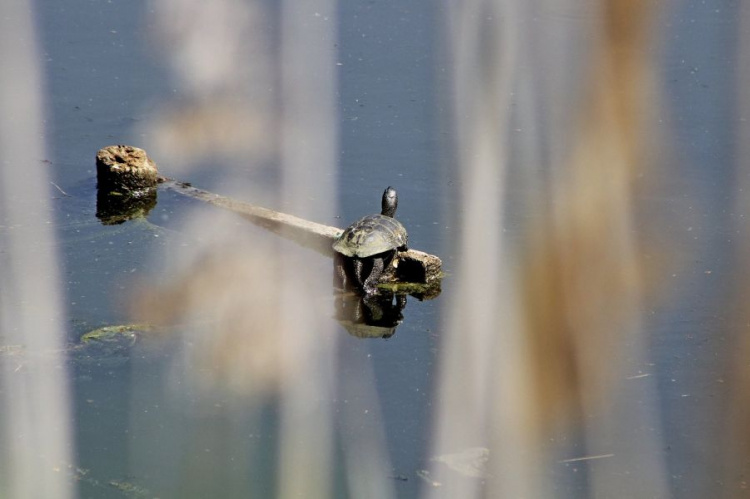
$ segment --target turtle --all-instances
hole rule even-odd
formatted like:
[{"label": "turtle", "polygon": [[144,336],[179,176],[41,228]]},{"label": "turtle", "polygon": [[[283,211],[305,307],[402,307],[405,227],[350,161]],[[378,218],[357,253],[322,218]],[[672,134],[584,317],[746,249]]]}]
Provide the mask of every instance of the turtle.
[{"label": "turtle", "polygon": [[382,198],[382,213],[365,216],[348,227],[343,232],[333,243],[335,270],[338,281],[342,284],[353,281],[356,287],[363,289],[367,294],[375,293],[378,281],[382,273],[392,261],[397,251],[407,250],[408,234],[403,225],[394,218],[398,202],[397,191],[390,186],[385,189]]}]

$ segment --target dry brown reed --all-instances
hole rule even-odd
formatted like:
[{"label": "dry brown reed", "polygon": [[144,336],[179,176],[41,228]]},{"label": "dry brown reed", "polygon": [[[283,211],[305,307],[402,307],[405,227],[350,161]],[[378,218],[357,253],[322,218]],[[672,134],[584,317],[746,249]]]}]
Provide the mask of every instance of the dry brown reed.
[{"label": "dry brown reed", "polygon": [[750,486],[750,396],[748,390],[750,383],[750,365],[747,360],[750,355],[750,337],[747,333],[750,326],[750,314],[745,299],[750,289],[750,271],[748,259],[750,252],[750,239],[744,226],[744,216],[750,208],[750,201],[746,194],[750,188],[748,173],[750,169],[750,150],[747,139],[748,125],[747,117],[750,112],[750,101],[745,90],[750,82],[750,65],[746,57],[742,57],[749,42],[748,31],[750,24],[750,8],[744,3],[740,9],[738,48],[739,62],[736,87],[738,91],[739,114],[740,120],[737,126],[738,151],[735,178],[738,184],[734,202],[737,213],[743,214],[736,222],[738,234],[742,235],[734,248],[733,261],[736,271],[732,285],[732,296],[729,306],[730,321],[728,326],[733,352],[728,370],[730,374],[729,400],[716,411],[721,414],[725,424],[721,442],[724,451],[724,497],[735,498],[747,497]]}]

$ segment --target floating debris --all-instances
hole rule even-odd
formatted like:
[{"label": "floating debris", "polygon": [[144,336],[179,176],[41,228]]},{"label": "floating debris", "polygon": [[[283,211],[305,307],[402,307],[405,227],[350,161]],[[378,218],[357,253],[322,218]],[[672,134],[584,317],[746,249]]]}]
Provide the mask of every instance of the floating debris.
[{"label": "floating debris", "polygon": [[109,480],[108,485],[115,488],[129,497],[138,498],[152,498],[153,496],[150,491],[144,488],[127,481],[121,480]]},{"label": "floating debris", "polygon": [[586,456],[583,457],[573,458],[558,461],[561,463],[569,463],[585,461],[601,459],[607,458],[614,457],[614,454],[610,453],[611,454],[606,454]]},{"label": "floating debris", "polygon": [[130,324],[128,325],[104,326],[88,332],[81,336],[81,343],[85,344],[94,341],[108,342],[111,341],[120,341],[124,338],[134,344],[138,338],[138,333],[151,331],[155,328],[148,324]]},{"label": "floating debris", "polygon": [[486,468],[490,453],[489,449],[483,447],[467,448],[459,453],[446,454],[433,458],[432,461],[443,463],[451,469],[466,477],[479,478],[487,477]]},{"label": "floating debris", "polygon": [[436,488],[442,486],[442,483],[433,479],[430,475],[429,471],[425,470],[417,470],[415,474],[429,485]]}]

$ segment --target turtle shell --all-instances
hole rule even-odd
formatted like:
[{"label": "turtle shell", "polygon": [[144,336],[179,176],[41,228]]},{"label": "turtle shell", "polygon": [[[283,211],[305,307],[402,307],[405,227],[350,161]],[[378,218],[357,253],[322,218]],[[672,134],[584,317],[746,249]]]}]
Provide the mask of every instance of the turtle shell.
[{"label": "turtle shell", "polygon": [[377,214],[364,217],[347,228],[333,244],[334,250],[348,257],[364,258],[400,248],[406,246],[408,238],[406,230],[400,222],[392,217]]}]

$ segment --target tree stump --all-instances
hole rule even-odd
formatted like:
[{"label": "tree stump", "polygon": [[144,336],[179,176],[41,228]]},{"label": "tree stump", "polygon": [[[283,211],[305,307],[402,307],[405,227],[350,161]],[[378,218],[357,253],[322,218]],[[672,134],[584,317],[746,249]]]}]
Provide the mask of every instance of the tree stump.
[{"label": "tree stump", "polygon": [[99,190],[115,191],[123,193],[138,192],[155,188],[158,183],[158,171],[155,164],[148,156],[144,150],[136,147],[125,145],[112,145],[99,150],[96,155],[97,177]]}]

